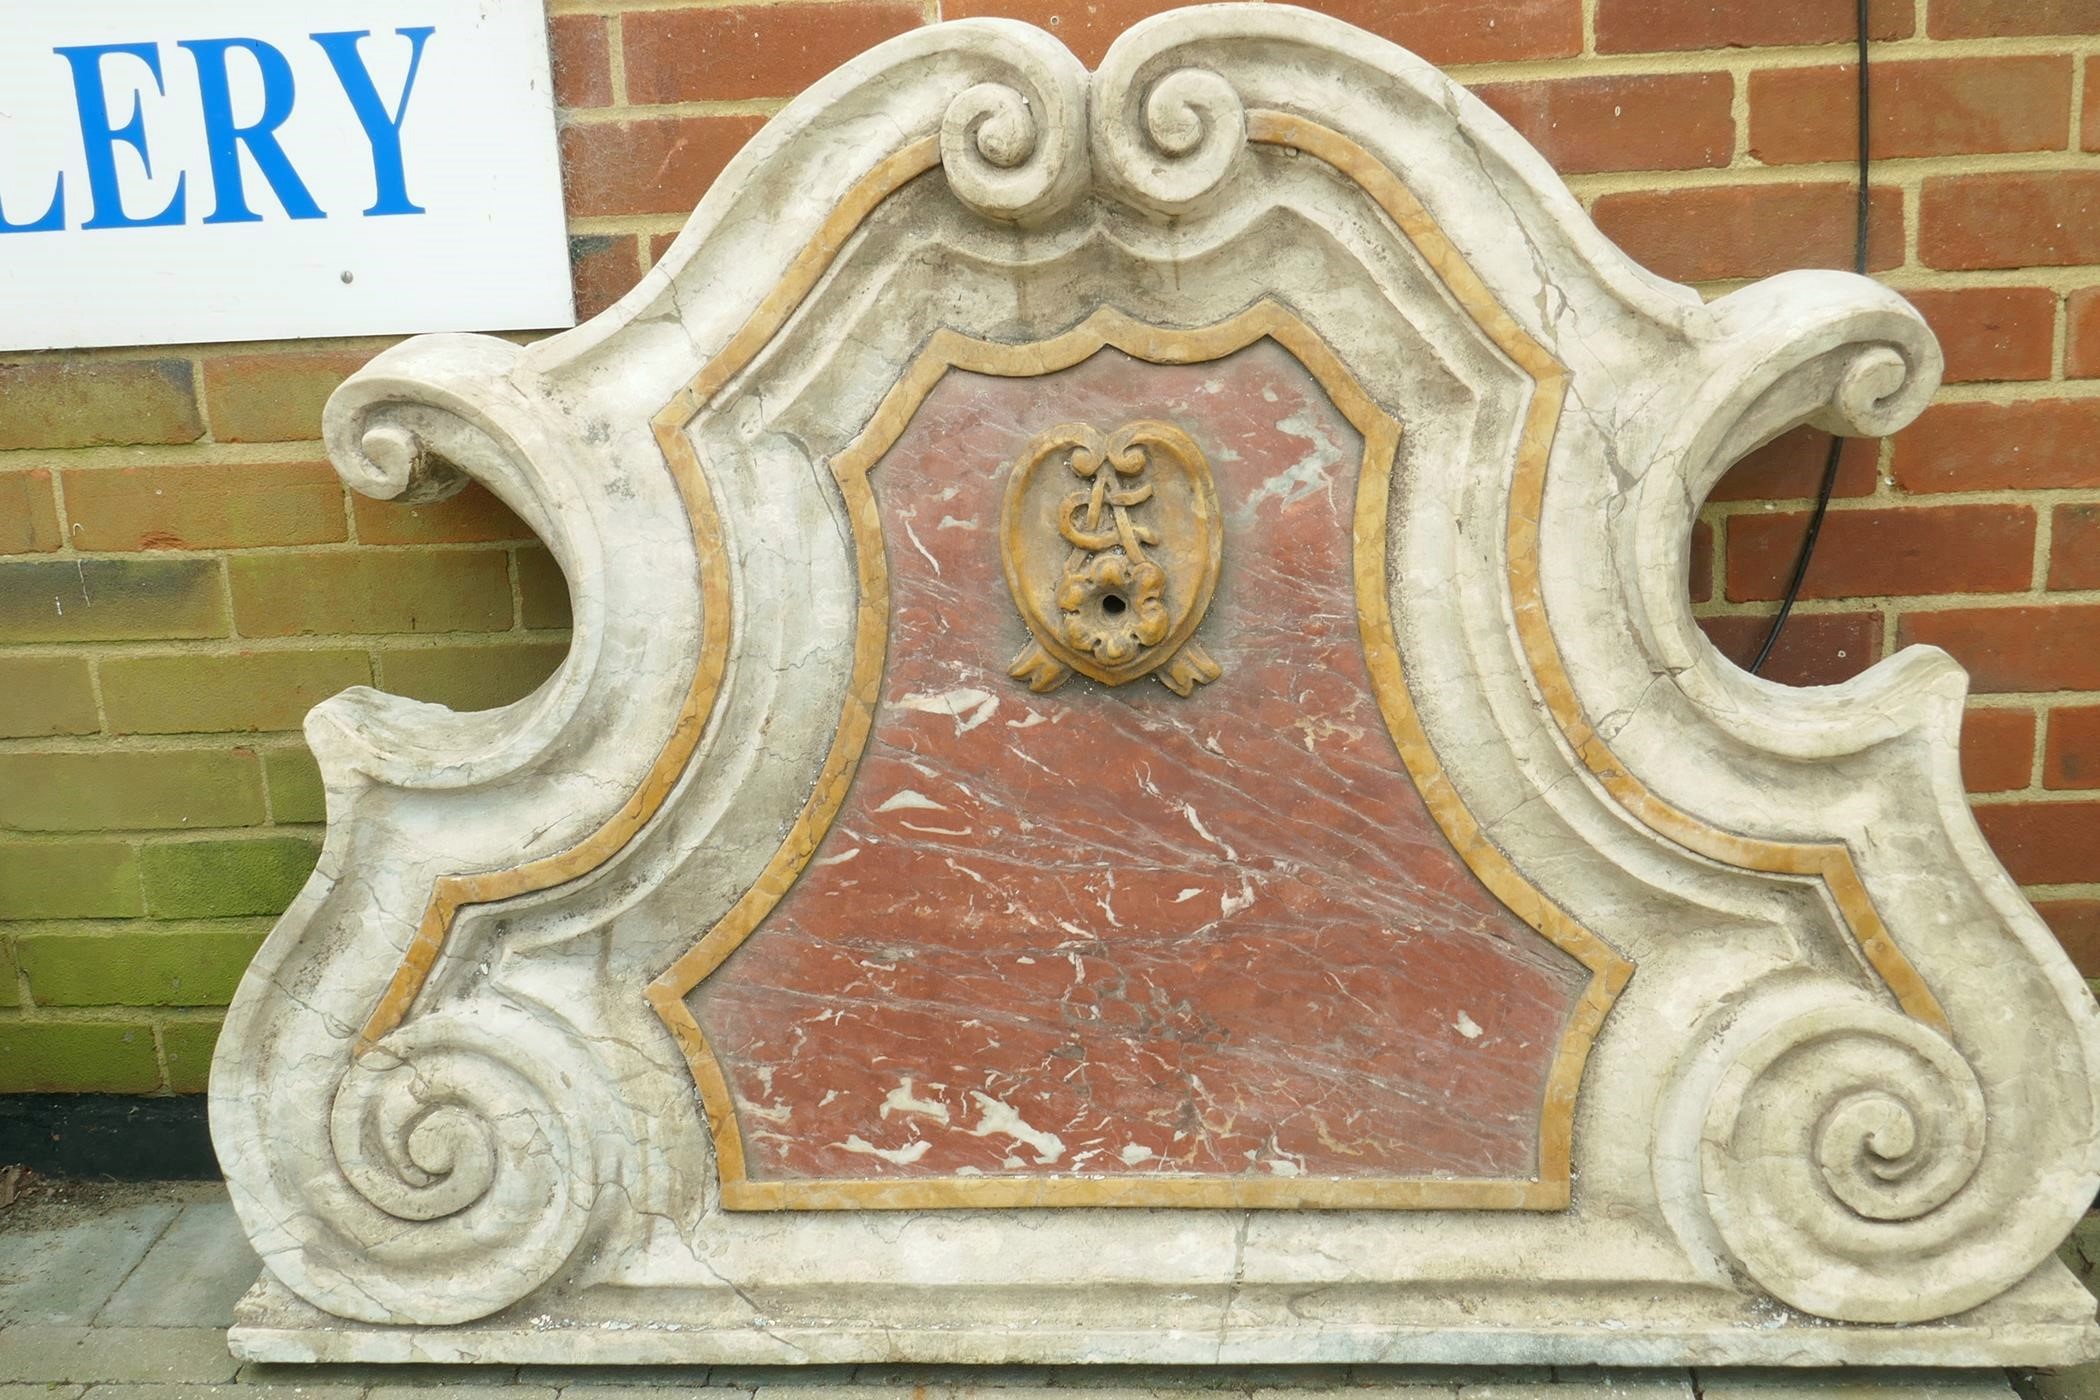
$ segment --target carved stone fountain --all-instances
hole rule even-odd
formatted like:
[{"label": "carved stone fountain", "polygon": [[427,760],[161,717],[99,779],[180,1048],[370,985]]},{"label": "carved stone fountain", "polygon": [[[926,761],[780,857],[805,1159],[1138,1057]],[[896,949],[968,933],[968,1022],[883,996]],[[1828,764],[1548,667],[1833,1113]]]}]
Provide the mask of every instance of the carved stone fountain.
[{"label": "carved stone fountain", "polygon": [[1940,353],[1903,299],[1850,274],[1790,272],[1709,303],[1630,264],[1510,128],[1427,63],[1331,19],[1268,4],[1176,11],[1133,28],[1092,75],[1045,33],[1000,21],[941,24],[883,44],[808,91],[753,139],[639,288],[590,324],[535,345],[427,335],[380,355],[329,403],[329,452],[359,491],[417,501],[481,480],[541,533],[569,578],[576,626],[567,662],[527,700],[474,715],[353,689],[310,715],[331,821],[323,861],[242,984],[214,1065],[213,1129],[238,1210],[268,1268],[231,1341],[266,1360],[1447,1362],[2000,1365],[2094,1355],[2093,1303],[2050,1255],[2099,1187],[2095,1004],[1971,822],[1956,765],[1964,674],[1922,647],[1829,690],[1787,690],[1736,671],[1694,629],[1685,588],[1695,509],[1728,464],[1793,424],[1886,435],[1913,418],[1938,385]]}]

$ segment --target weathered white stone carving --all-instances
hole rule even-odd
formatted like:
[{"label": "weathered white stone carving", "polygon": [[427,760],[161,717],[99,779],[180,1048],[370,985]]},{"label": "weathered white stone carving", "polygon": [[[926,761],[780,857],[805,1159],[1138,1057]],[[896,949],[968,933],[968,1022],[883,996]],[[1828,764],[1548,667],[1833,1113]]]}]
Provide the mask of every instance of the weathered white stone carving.
[{"label": "weathered white stone carving", "polygon": [[[1505,123],[1426,63],[1336,21],[1275,5],[1178,10],[1133,28],[1092,76],[1045,33],[1000,21],[942,24],[885,43],[817,85],[754,137],[639,288],[590,324],[527,348],[482,337],[424,336],[381,355],[330,401],[325,434],[344,479],[377,497],[425,501],[479,479],[541,533],[569,579],[576,627],[567,662],[527,700],[474,715],[353,689],[309,716],[331,821],[321,865],[247,974],[213,1066],[213,1134],[241,1216],[269,1268],[232,1338],[253,1359],[583,1361],[1373,1361],[1997,1365],[2100,1354],[2091,1301],[2050,1255],[2100,1186],[2094,1001],[1976,831],[1957,771],[1964,674],[1941,652],[1917,647],[1829,690],[1783,689],[1733,669],[1693,627],[1684,587],[1696,507],[1728,464],[1793,424],[1886,435],[1920,411],[1941,373],[1933,338],[1900,297],[1849,274],[1790,272],[1709,303],[1628,263]],[[1217,471],[1224,580],[1196,635],[1223,675],[1189,694],[1073,679],[1039,696],[968,633],[1026,637],[1005,586],[947,597],[1001,558],[996,519],[955,512],[1068,402],[1108,404],[1126,384],[1130,420],[1176,412]],[[1194,1128],[1146,1146],[1145,1078],[1088,1081],[1098,1117],[1056,1120],[1020,1090],[1042,964],[1059,968],[1060,1033],[1102,1054],[1101,968],[1132,984],[1125,934],[1204,909],[1153,981],[1307,892],[1344,902],[1399,891],[1363,946],[1435,950],[1381,998],[1351,998],[1356,960],[1291,961],[1341,915],[1304,916],[1262,958],[1152,1000],[1157,1064],[1241,1045],[1226,1008],[1185,1038],[1175,1017],[1228,983],[1275,995],[1257,1024],[1406,1038],[1417,1078],[1335,1072],[1325,1163],[1284,1080],[1321,1052],[1250,1054],[1234,1118],[1201,1086]],[[857,906],[840,870],[931,850],[947,862],[936,934],[1010,843],[1036,867],[1028,829],[958,813],[980,739],[1043,768],[1037,724],[1101,733],[1136,716],[1140,748],[1086,748],[1137,774],[1116,811],[1115,859],[1084,844],[1061,878],[1095,893],[1059,943],[953,990],[933,947],[865,958],[850,996],[809,992]],[[1400,784],[1424,865],[1354,845],[1320,881],[1234,833],[1252,821],[1374,839]],[[934,1018],[982,1082],[909,1076],[884,1017],[945,995],[994,1017]],[[1365,667],[1362,712],[1297,698],[1229,727],[1264,676],[1344,677]],[[1173,784],[1215,760],[1248,775],[1243,803],[1204,807]],[[1331,664],[1247,639],[1275,599]],[[1295,724],[1306,757],[1281,778],[1248,755]],[[1265,532],[1295,520],[1315,543],[1272,578]],[[1325,560],[1354,592],[1336,624],[1311,578]],[[1516,1034],[1521,978],[1537,985],[1543,1036]],[[1240,1164],[1194,1154],[1261,1122]],[[1290,460],[1245,464],[1280,433],[1311,445]],[[872,1083],[863,1130],[824,1127]],[[1301,782],[1339,803],[1300,822]],[[937,653],[947,689],[908,688]],[[886,762],[927,777],[876,790]]]}]

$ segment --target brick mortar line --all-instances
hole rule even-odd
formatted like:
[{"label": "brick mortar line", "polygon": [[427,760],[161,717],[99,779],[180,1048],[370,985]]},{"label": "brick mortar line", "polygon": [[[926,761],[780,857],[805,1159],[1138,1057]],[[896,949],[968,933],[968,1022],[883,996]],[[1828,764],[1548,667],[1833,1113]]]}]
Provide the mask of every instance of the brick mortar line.
[{"label": "brick mortar line", "polygon": [[[595,15],[617,15],[630,13],[697,10],[715,10],[749,8],[781,8],[813,5],[841,9],[862,8],[866,0],[548,0],[548,16]],[[917,0],[902,0],[906,7]]]},{"label": "brick mortar line", "polygon": [[2087,87],[2086,75],[2088,65],[2084,55],[2073,52],[2072,57],[2072,84],[2069,119],[2070,131],[2069,143],[2073,149],[2082,145]]},{"label": "brick mortar line", "polygon": [[[1561,179],[1586,203],[1600,196],[1632,193],[1671,193],[1692,190],[1751,188],[1773,185],[1827,185],[1850,192],[1856,184],[1856,164],[1850,159],[1788,164],[1751,163],[1740,165],[1587,172],[1564,175]],[[1923,181],[1936,178],[2049,174],[2082,174],[2100,171],[2100,152],[2048,149],[2026,151],[1874,157],[1873,188],[1916,192]]]},{"label": "brick mortar line", "polygon": [[[156,1032],[164,1025],[211,1024],[222,1022],[229,1003],[217,1002],[181,1007],[160,1005],[134,1006],[123,1003],[74,1003],[52,1004],[25,1001],[16,1007],[0,1007],[0,1024],[37,1025],[118,1025]],[[169,1083],[158,1033],[154,1035],[155,1059],[162,1089]],[[13,1378],[0,1378],[1,1385]]]},{"label": "brick mortar line", "polygon": [[[624,26],[620,12],[610,12],[605,26],[607,49],[608,83],[615,106],[623,108],[629,106],[629,91],[624,54]],[[577,109],[564,109],[561,115],[564,123],[573,119]]]},{"label": "brick mortar line", "polygon": [[297,544],[262,543],[250,545],[119,550],[64,549],[36,554],[0,556],[0,562],[55,560],[95,562],[150,560],[188,561],[286,557],[309,555],[362,555],[377,552],[410,552],[433,556],[454,556],[505,553],[544,545],[537,538],[485,541],[371,542],[336,540]]},{"label": "brick mortar line", "polygon": [[1988,692],[1971,694],[1964,705],[1966,709],[2027,713],[2035,714],[2039,721],[2058,709],[2100,708],[2100,691],[2067,690],[2046,692]]},{"label": "brick mortar line", "polygon": [[[1901,270],[1925,266],[1921,250],[1923,218],[1923,178],[1914,178],[1897,186],[1900,190],[1899,211],[1903,252],[1900,265]],[[1885,175],[1894,175],[1900,182],[1908,172],[1898,162],[1877,162],[1882,166],[1893,164],[1898,168],[1878,174],[1871,167],[1868,176],[1870,191],[1879,186]],[[1845,170],[1847,188],[1856,191],[1859,178],[1856,161]],[[1873,248],[1872,224],[1870,216],[1868,247]],[[1770,169],[1790,169],[1795,167],[1763,167]],[[1870,163],[1873,158],[1870,144]]]},{"label": "brick mortar line", "polygon": [[101,641],[0,643],[0,657],[30,659],[62,658],[82,655],[89,648],[109,659],[158,659],[191,656],[217,657],[250,654],[299,654],[324,651],[433,650],[453,646],[497,648],[523,641],[553,643],[571,640],[572,628],[514,628],[500,631],[305,634],[285,637],[229,638],[160,638]]},{"label": "brick mortar line", "polygon": [[[2046,741],[2056,707],[2037,707],[2024,712],[2034,715],[2028,761],[2028,781],[2022,792],[2038,791],[2045,788],[2047,779],[2045,768],[2046,756]],[[2019,707],[2005,706],[2005,711],[2014,712]]]},{"label": "brick mortar line", "polygon": [[252,356],[297,356],[309,352],[315,355],[346,349],[369,348],[371,355],[410,337],[406,335],[348,335],[329,337],[159,343],[72,347],[43,350],[0,351],[0,366],[22,363],[136,357],[195,361],[191,367],[200,401],[203,380],[196,367],[200,362]]},{"label": "brick mortar line", "polygon": [[172,917],[142,920],[103,916],[94,918],[45,918],[0,920],[0,933],[13,938],[18,946],[21,939],[49,936],[98,938],[104,935],[137,934],[142,922],[152,924],[158,932],[172,934],[178,930],[215,931],[264,934],[277,922],[277,915],[236,915],[217,917]]},{"label": "brick mortar line", "polygon": [[206,378],[205,369],[206,351],[196,344],[182,347],[181,356],[188,365],[192,379],[192,398],[197,414],[198,422],[202,425],[204,438],[215,441],[219,435],[213,421],[212,396],[205,391]]},{"label": "brick mortar line", "polygon": [[618,107],[597,107],[565,109],[564,124],[579,128],[646,121],[691,118],[748,116],[769,117],[784,109],[791,98],[752,98],[748,99],[710,99],[651,104],[629,104]]},{"label": "brick mortar line", "polygon": [[226,443],[200,439],[189,443],[5,449],[0,451],[0,472],[48,467],[54,470],[111,472],[121,469],[146,469],[192,465],[259,466],[301,466],[328,462],[320,440],[267,443]]},{"label": "brick mortar line", "polygon": [[[1936,506],[2017,505],[2044,507],[2088,505],[2100,500],[2100,486],[2086,488],[2078,487],[1991,488],[1965,491],[1912,492],[1895,489],[1886,494],[1834,497],[1830,503],[1831,511],[1866,509],[1924,509]],[[1707,501],[1701,508],[1699,519],[1724,519],[1742,515],[1763,516],[1799,512],[1812,506],[1814,497],[1790,496]]]},{"label": "brick mortar line", "polygon": [[[1676,75],[1727,71],[1738,73],[1850,67],[1856,56],[1855,42],[1848,38],[1828,43],[1647,51],[1599,51],[1595,53],[1521,59],[1492,59],[1440,65],[1443,72],[1467,86],[1491,82]],[[1869,62],[1878,65],[1958,60],[2066,57],[2074,64],[2100,51],[2100,35],[2082,34],[1949,39],[1873,39]]]},{"label": "brick mortar line", "polygon": [[[1731,83],[1730,116],[1732,138],[1727,168],[1740,167],[1751,159],[1749,147],[1751,120],[1749,70],[1738,66],[1726,68]],[[1659,73],[1655,76],[1670,76],[1670,73]]]},{"label": "brick mortar line", "polygon": [[[1545,70],[1585,63],[1706,63],[1746,56],[1756,59],[1769,55],[1797,61],[1803,55],[1821,58],[1849,56],[1854,50],[1848,38],[1823,43],[1659,50],[1603,51],[1594,46],[1595,0],[1583,0],[1585,39],[1576,52],[1539,58],[1479,61],[1445,66],[1450,71]],[[1893,59],[1920,56],[1974,56],[2023,55],[2038,49],[2051,54],[2083,52],[2095,46],[2096,36],[2078,33],[1949,38],[1930,37],[1922,21],[1911,36],[1874,40],[1877,56],[1886,48]],[[859,0],[549,0],[549,16],[615,16],[629,14],[826,5],[842,9],[855,8]]]},{"label": "brick mortar line", "polygon": [[2053,554],[2053,527],[2056,511],[2053,506],[2046,509],[2036,508],[2033,513],[2036,521],[2029,587],[2034,591],[2048,592],[2048,581]]},{"label": "brick mortar line", "polygon": [[682,230],[691,215],[689,211],[685,213],[657,214],[586,215],[571,217],[568,227],[572,236],[632,236],[645,239],[662,234],[674,234]]},{"label": "brick mortar line", "polygon": [[151,1028],[159,1024],[155,1017],[181,1024],[209,1023],[222,1020],[226,1004],[216,1004],[188,1007],[162,1005],[134,1006],[120,1003],[78,1004],[50,1004],[36,1003],[10,1008],[0,1008],[0,1022],[11,1021],[24,1024],[90,1024],[115,1022]]},{"label": "brick mortar line", "polygon": [[[318,841],[325,831],[324,823],[286,823],[281,825],[215,826],[164,828],[94,828],[47,831],[0,828],[0,849],[28,849],[86,843],[124,842],[137,848],[245,840],[281,839],[311,835]],[[149,912],[141,917],[162,918]]]},{"label": "brick mortar line", "polygon": [[[223,552],[216,552],[207,556],[214,560],[220,605],[225,622],[226,634],[229,638],[237,639],[242,635],[236,598],[231,579],[231,569]],[[74,558],[84,560],[95,559],[99,556],[80,554]]]},{"label": "brick mortar line", "polygon": [[2052,338],[2050,360],[2051,366],[2049,382],[2063,383],[2072,381],[2073,377],[2070,373],[2069,348],[2071,319],[2069,297],[2077,288],[2055,288],[2056,299],[2052,309]]},{"label": "brick mortar line", "polygon": [[[1899,292],[2028,289],[2051,290],[2063,296],[2100,282],[2100,264],[2073,263],[2069,264],[2033,264],[2001,268],[1943,269],[1907,264],[1870,273],[1869,277]],[[1695,289],[1708,304],[1765,279],[1757,277],[1694,280],[1685,284]],[[2042,381],[1977,381],[1991,383],[2054,382],[2076,383],[2095,376],[2068,377],[2059,375]]]},{"label": "brick mortar line", "polygon": [[[650,239],[655,235],[638,233],[627,235],[631,239],[633,250],[633,268],[635,283],[639,283],[647,274],[655,264],[650,252]],[[622,292],[622,298],[634,289],[631,285],[627,292]]]},{"label": "brick mortar line", "polygon": [[132,755],[166,753],[233,753],[243,749],[265,749],[272,755],[288,754],[305,746],[300,729],[280,730],[195,730],[141,733],[103,733],[83,735],[19,736],[0,739],[0,755],[27,754],[46,756],[94,756],[108,754]]},{"label": "brick mortar line", "polygon": [[341,510],[345,533],[345,542],[364,548],[374,547],[361,539],[357,519],[356,500],[360,494],[343,482]]},{"label": "brick mortar line", "polygon": [[325,832],[326,823],[287,823],[276,826],[220,826],[189,828],[94,828],[72,831],[35,831],[0,829],[0,848],[30,848],[94,842],[119,842],[135,845],[176,845],[247,838],[266,839],[308,835],[318,837]]},{"label": "brick mortar line", "polygon": [[[1893,617],[1906,610],[1892,606],[1890,597],[1840,595],[1832,598],[1805,597],[1799,599],[1793,611],[1796,616],[1848,616],[1874,611],[1889,612]],[[1705,602],[1691,604],[1694,619],[1746,616],[1770,619],[1776,611],[1778,599],[1731,600],[1717,596]],[[2009,595],[2015,606],[2032,605],[2028,594],[1961,595],[1983,599],[1982,607],[2002,605]],[[1909,608],[1908,612],[1964,611],[1965,605],[1947,608]],[[1905,597],[1930,597],[1935,595],[1901,595]],[[2047,694],[2052,692],[2021,692]]]},{"label": "brick mortar line", "polygon": [[[511,606],[511,633],[522,632],[525,628],[525,593],[524,582],[516,550],[508,550],[506,554],[506,580]],[[375,656],[375,667],[379,664]]]},{"label": "brick mortar line", "polygon": [[[1891,608],[1910,615],[1959,612],[2010,607],[2040,607],[2059,608],[2100,604],[2100,589],[2054,590],[2028,588],[1991,592],[1973,590],[1932,594],[1891,594],[1847,593],[1824,597],[1802,597],[1794,610],[1799,615]],[[1779,597],[1736,599],[1718,595],[1707,603],[1693,605],[1695,616],[1729,616],[1759,605],[1775,607]],[[1726,603],[1728,610],[1701,614],[1700,609],[1715,608]],[[1725,586],[1724,577],[1715,579],[1717,588]]]}]

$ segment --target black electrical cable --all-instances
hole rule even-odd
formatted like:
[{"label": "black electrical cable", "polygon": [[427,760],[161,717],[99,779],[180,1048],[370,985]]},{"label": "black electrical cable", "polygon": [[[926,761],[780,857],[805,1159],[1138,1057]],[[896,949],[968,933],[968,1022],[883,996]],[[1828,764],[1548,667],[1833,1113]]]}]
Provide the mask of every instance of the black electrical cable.
[{"label": "black electrical cable", "polygon": [[[1749,670],[1754,674],[1761,671],[1775,648],[1801,592],[1838,477],[1845,439],[1833,436],[1817,496],[1786,590],[1774,620]],[[1869,0],[1857,0],[1857,199],[1854,259],[1854,272],[1865,275],[1868,266],[1870,206],[1870,106],[1868,66]]]}]

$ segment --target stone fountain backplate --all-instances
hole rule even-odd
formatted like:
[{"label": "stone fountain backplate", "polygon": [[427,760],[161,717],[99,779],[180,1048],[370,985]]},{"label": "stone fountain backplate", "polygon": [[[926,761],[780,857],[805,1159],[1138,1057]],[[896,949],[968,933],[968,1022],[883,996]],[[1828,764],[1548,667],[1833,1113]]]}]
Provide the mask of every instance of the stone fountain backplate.
[{"label": "stone fountain backplate", "polygon": [[2096,1191],[2095,1004],[1971,821],[1956,762],[1966,677],[1943,653],[1914,647],[1837,688],[1788,690],[1738,672],[1693,627],[1686,585],[1696,507],[1728,464],[1794,424],[1887,435],[1929,400],[1942,361],[1916,312],[1867,279],[1795,271],[1708,302],[1629,263],[1522,139],[1433,66],[1333,19],[1267,4],[1180,10],[1137,25],[1091,75],[1047,34],[1004,21],[939,24],[883,44],[816,85],[751,140],[640,287],[588,325],[536,344],[426,335],[381,354],[328,404],[329,453],[359,491],[414,502],[481,480],[545,539],[569,581],[575,624],[567,661],[529,698],[469,715],[357,688],[317,706],[305,727],[327,783],[323,859],[242,983],[213,1067],[212,1127],[239,1214],[268,1266],[231,1339],[254,1360],[585,1362],[1446,1362],[1988,1365],[2071,1362],[2100,1350],[2091,1300],[2050,1256]]}]

